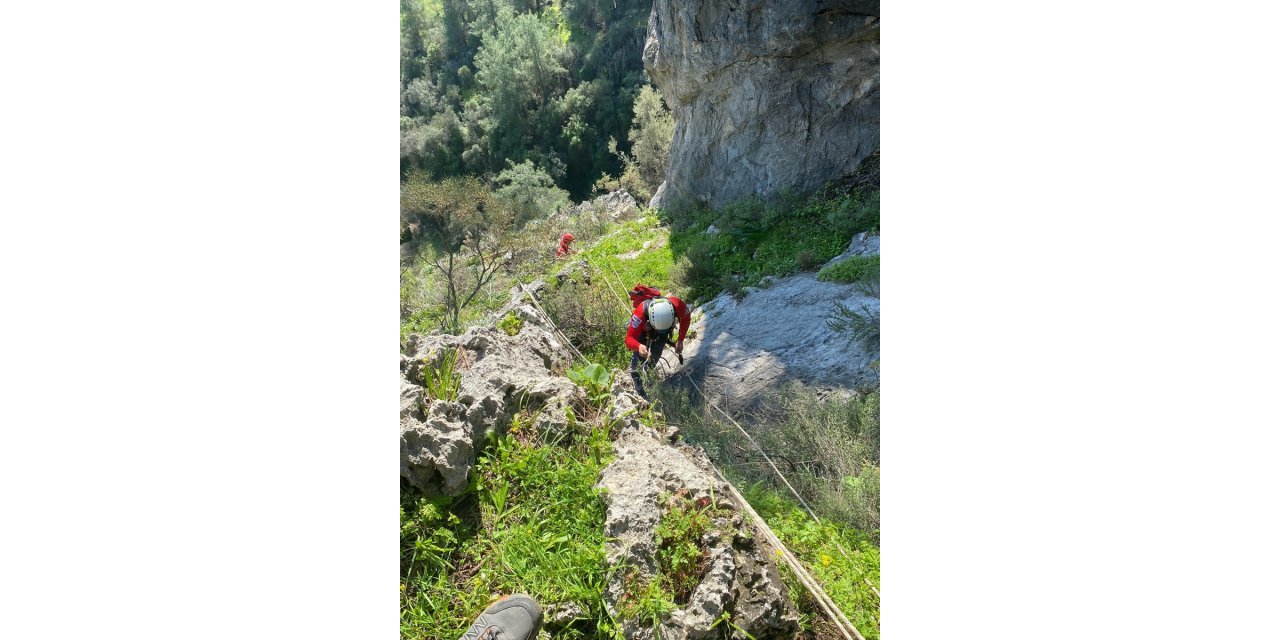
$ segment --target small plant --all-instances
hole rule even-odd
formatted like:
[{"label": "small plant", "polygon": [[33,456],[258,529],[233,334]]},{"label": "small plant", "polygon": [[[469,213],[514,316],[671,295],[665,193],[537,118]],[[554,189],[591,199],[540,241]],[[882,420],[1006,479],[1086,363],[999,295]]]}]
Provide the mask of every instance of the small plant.
[{"label": "small plant", "polygon": [[584,366],[572,369],[566,373],[568,378],[585,389],[591,402],[598,407],[602,407],[610,397],[610,388],[612,384],[612,372],[601,364],[591,363]]},{"label": "small plant", "polygon": [[836,303],[834,316],[828,320],[828,327],[834,331],[847,333],[869,353],[879,353],[880,329],[879,312],[865,303],[861,304],[861,311],[856,311],[842,303]]},{"label": "small plant", "polygon": [[796,254],[795,260],[797,268],[802,271],[808,271],[821,264],[814,252],[810,250],[803,250]]},{"label": "small plant", "polygon": [[510,336],[516,336],[522,328],[523,323],[521,319],[516,316],[514,312],[509,312],[506,316],[501,319],[497,325],[497,327],[505,332]]},{"label": "small plant", "polygon": [[633,569],[628,568],[624,581],[624,592],[619,601],[618,612],[621,619],[634,619],[645,623],[655,630],[660,626],[664,616],[678,608],[671,595],[663,586],[660,579],[640,581]]},{"label": "small plant", "polygon": [[454,348],[446,350],[434,365],[424,360],[423,374],[425,391],[436,400],[451,401],[456,400],[460,386],[461,375],[458,369],[458,364],[461,358],[461,349]]},{"label": "small plant", "polygon": [[656,554],[660,577],[673,596],[676,604],[685,604],[705,572],[708,559],[701,542],[705,534],[712,529],[714,518],[723,514],[708,496],[692,501],[686,489],[672,498],[670,508],[655,528]]}]

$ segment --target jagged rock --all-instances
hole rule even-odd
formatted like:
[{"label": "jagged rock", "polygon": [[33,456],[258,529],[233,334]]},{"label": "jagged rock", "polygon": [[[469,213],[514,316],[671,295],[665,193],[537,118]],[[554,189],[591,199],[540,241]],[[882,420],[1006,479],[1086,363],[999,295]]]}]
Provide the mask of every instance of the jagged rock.
[{"label": "jagged rock", "polygon": [[617,190],[570,207],[565,207],[548,216],[548,220],[554,223],[562,223],[585,216],[590,219],[605,220],[615,222],[634,218],[639,212],[639,208],[633,196],[624,190]]},{"label": "jagged rock", "polygon": [[573,215],[581,215],[585,213],[593,213],[604,216],[611,221],[615,222],[633,217],[640,211],[634,197],[624,190],[618,190],[585,202],[581,203],[573,208]]},{"label": "jagged rock", "polygon": [[861,161],[879,146],[879,0],[654,0],[644,52],[645,68],[674,114],[675,128],[667,174],[649,206],[692,201],[714,207],[755,194],[771,194],[787,188],[806,195],[830,181],[853,173]]},{"label": "jagged rock", "polygon": [[[635,420],[633,411],[621,410],[624,424],[614,445],[615,460],[602,471],[598,486],[606,490],[606,561],[612,572],[605,593],[607,604],[616,614],[630,584],[644,584],[657,575],[655,530],[665,511],[664,497],[686,492],[691,500],[713,497],[720,504],[734,504],[726,487],[712,472],[712,466],[700,449],[667,445],[665,437]],[[686,604],[663,619],[660,637],[669,640],[712,638],[721,631],[712,627],[725,611],[730,613],[732,623],[758,639],[793,638],[799,629],[798,616],[764,548],[747,531],[740,513],[717,519],[715,529],[702,538],[712,561]],[[652,640],[655,630],[635,620],[623,620],[623,634],[630,640]],[[643,406],[641,400],[615,384],[615,390],[633,409]]]},{"label": "jagged rock", "polygon": [[[529,321],[515,337],[494,328],[475,328],[460,336],[414,334],[409,337],[401,364],[401,476],[429,495],[459,495],[465,488],[468,474],[490,431],[503,436],[513,417],[523,409],[537,413],[534,425],[541,431],[555,432],[567,428],[566,408],[584,402],[582,391],[559,372],[571,361],[562,343],[542,325],[532,307],[516,306]],[[436,366],[451,349],[461,349],[457,370],[461,373],[456,402],[429,398],[423,391],[425,368]]]}]

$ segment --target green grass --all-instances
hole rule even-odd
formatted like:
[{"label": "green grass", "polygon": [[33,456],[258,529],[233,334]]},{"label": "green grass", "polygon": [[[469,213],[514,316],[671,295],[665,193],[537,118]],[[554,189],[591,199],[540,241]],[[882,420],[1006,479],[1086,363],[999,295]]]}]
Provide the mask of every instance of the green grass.
[{"label": "green grass", "polygon": [[[792,551],[859,631],[869,640],[877,640],[879,636],[879,597],[872,589],[879,590],[879,550],[863,532],[825,520],[819,524],[793,502],[760,484],[745,487],[744,495],[783,543]],[[792,600],[798,603],[804,615],[803,625],[810,630],[822,628],[824,615],[808,593],[788,570],[783,572]],[[778,563],[783,570],[785,565]]]},{"label": "green grass", "polygon": [[[666,292],[672,288],[671,274],[675,264],[668,238],[669,234],[667,228],[662,226],[656,216],[650,215],[625,223],[574,257],[587,260],[593,269],[599,271],[606,282],[614,288],[624,287],[615,293],[623,303],[628,302],[625,293],[638,283],[642,283],[657,287]],[[652,242],[651,249],[643,249],[645,242]]]},{"label": "green grass", "polygon": [[[671,247],[681,266],[679,276],[695,301],[706,301],[723,290],[737,292],[745,287],[758,285],[765,276],[785,276],[813,269],[843,252],[853,234],[863,231],[877,231],[879,226],[879,193],[867,195],[856,193],[831,199],[815,197],[804,200],[783,197],[770,203],[754,197],[716,210],[663,211],[661,215],[672,223]],[[706,230],[713,224],[719,229],[718,233],[707,235]]]},{"label": "green grass", "polygon": [[879,282],[879,256],[853,256],[838,263],[825,267],[819,271],[818,280],[841,283],[862,283],[871,284]]},{"label": "green grass", "polygon": [[605,608],[604,507],[593,485],[612,455],[606,429],[580,424],[581,432],[570,441],[546,444],[520,427],[532,421],[527,418],[513,426],[513,434],[493,441],[487,454],[479,459],[467,492],[455,499],[427,499],[411,488],[401,488],[401,638],[411,639],[449,639],[461,636],[479,612],[498,597],[515,592],[529,593],[545,607],[574,603],[583,610],[580,619],[553,634],[553,638],[614,637],[617,627]]}]

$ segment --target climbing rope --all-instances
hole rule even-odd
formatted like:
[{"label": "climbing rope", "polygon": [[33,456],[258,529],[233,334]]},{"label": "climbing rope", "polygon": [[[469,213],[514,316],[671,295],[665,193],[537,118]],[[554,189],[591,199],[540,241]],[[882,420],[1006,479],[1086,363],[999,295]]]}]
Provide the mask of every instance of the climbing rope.
[{"label": "climbing rope", "polygon": [[530,292],[526,291],[523,284],[519,284],[520,291],[528,297],[535,307],[542,315],[553,329],[565,342],[572,351],[577,355],[579,359],[585,361],[585,356],[577,349],[563,332],[558,327],[554,321],[538,303],[535,295]]},{"label": "climbing rope", "polygon": [[[750,517],[755,527],[765,538],[838,629],[845,640],[866,640],[803,565],[786,546],[731,482],[727,479],[719,469],[712,465],[712,470]],[[748,432],[713,401],[709,399],[686,370],[685,377],[693,384],[705,401],[727,418],[754,446],[818,525],[822,522],[760,446]],[[564,333],[558,327],[555,322],[538,303],[535,294],[525,291],[523,283],[520,288],[530,299],[552,328],[581,359],[586,360]],[[833,541],[841,554],[850,558],[838,541]],[[874,593],[879,597],[878,591],[872,586]]]}]

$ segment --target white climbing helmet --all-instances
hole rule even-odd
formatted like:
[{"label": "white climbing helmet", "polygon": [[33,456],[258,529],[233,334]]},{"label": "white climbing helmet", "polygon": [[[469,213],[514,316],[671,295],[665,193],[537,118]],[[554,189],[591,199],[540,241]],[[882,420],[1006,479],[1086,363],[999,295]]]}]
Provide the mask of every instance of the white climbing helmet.
[{"label": "white climbing helmet", "polygon": [[664,298],[659,298],[652,303],[648,309],[648,316],[649,322],[653,328],[660,331],[664,331],[671,328],[674,324],[675,320],[675,311],[673,306],[670,301]]}]

